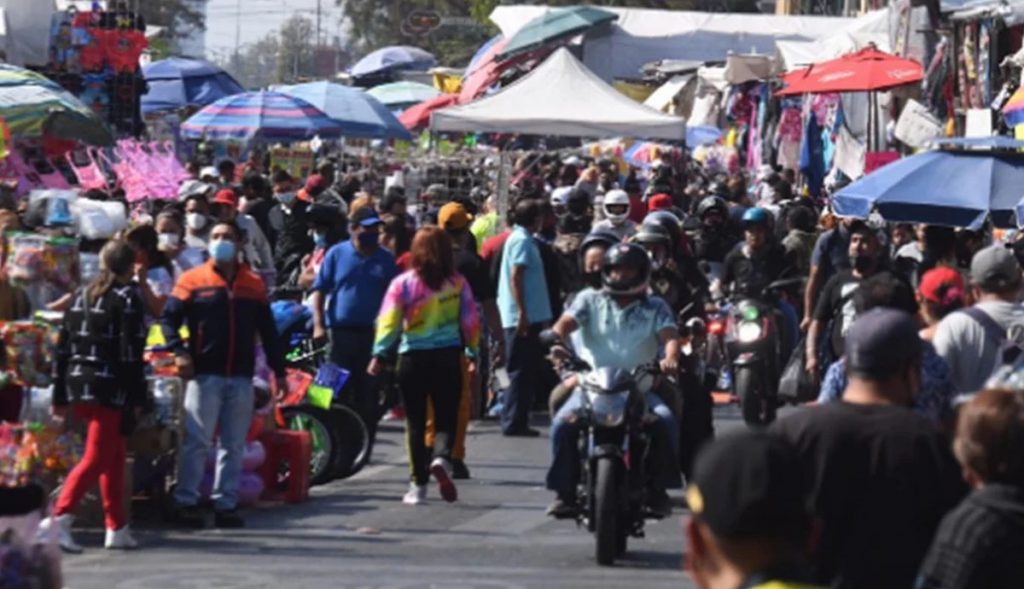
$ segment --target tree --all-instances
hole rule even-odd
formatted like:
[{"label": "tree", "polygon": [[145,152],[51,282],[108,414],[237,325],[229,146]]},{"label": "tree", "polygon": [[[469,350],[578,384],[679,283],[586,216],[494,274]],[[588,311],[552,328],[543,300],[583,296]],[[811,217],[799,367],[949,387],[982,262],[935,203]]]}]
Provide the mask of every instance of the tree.
[{"label": "tree", "polygon": [[312,76],[314,71],[315,25],[309,18],[296,14],[289,18],[279,29],[280,45],[277,63],[277,79],[279,83],[295,83]]},{"label": "tree", "polygon": [[232,74],[242,86],[251,89],[263,88],[279,82],[278,75],[278,63],[280,52],[280,45],[278,32],[271,32],[255,43],[247,44],[239,54],[237,60],[233,57],[219,64]]},{"label": "tree", "polygon": [[137,3],[139,12],[147,24],[165,28],[164,34],[171,39],[175,39],[187,34],[194,29],[205,30],[205,18],[201,6],[207,0],[147,0]]}]

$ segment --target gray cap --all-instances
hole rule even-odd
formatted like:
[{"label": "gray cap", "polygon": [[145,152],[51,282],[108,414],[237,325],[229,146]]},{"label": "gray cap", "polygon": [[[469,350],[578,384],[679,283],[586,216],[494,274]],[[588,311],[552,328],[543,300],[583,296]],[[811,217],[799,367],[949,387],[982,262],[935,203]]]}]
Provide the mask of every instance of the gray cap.
[{"label": "gray cap", "polygon": [[998,290],[1018,284],[1021,280],[1021,269],[1019,264],[1011,251],[1001,244],[995,244],[980,250],[972,258],[970,274],[972,282],[984,289]]},{"label": "gray cap", "polygon": [[889,308],[876,308],[861,315],[853,324],[846,335],[845,350],[847,368],[850,372],[876,378],[885,378],[893,375],[903,366],[922,355],[921,341],[918,333],[919,325],[912,315],[903,311]]},{"label": "gray cap", "polygon": [[178,193],[179,200],[184,200],[194,195],[206,195],[212,190],[212,186],[199,180],[190,179],[185,181],[180,185]]}]

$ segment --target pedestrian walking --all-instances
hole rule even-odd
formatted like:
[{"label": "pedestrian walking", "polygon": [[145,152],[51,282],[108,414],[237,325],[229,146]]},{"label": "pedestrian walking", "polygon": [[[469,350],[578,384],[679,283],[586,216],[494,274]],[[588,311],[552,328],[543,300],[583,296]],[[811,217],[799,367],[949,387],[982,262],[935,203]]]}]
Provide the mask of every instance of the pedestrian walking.
[{"label": "pedestrian walking", "polygon": [[[185,273],[179,278],[164,308],[161,322],[166,345],[174,351],[180,376],[188,380],[185,396],[185,429],[175,494],[176,518],[184,526],[205,527],[206,518],[199,506],[199,490],[208,451],[215,434],[219,429],[219,444],[213,493],[215,526],[229,528],[244,527],[244,520],[237,512],[238,492],[246,434],[251,423],[254,404],[253,379],[257,338],[261,342],[269,364],[277,377],[277,392],[285,391],[283,358],[270,309],[265,285],[258,275],[238,259],[244,240],[240,229],[233,222],[219,221],[211,229],[209,247],[210,261]],[[190,336],[186,344],[179,334],[182,326],[187,326]]]},{"label": "pedestrian walking", "polygon": [[137,544],[130,531],[125,505],[126,436],[134,426],[134,418],[144,407],[147,396],[143,357],[145,341],[145,308],[138,286],[133,283],[136,250],[125,241],[115,240],[105,245],[100,254],[100,273],[90,285],[77,292],[61,326],[53,370],[53,415],[63,419],[70,404],[75,417],[85,422],[87,434],[84,454],[65,481],[50,518],[43,522],[43,529],[56,525],[60,547],[69,552],[81,552],[82,548],[71,537],[74,510],[88,491],[99,481],[106,529],[104,547],[114,549],[136,548]]},{"label": "pedestrian walking", "polygon": [[504,246],[498,284],[498,305],[505,336],[507,357],[506,366],[511,384],[505,390],[501,421],[502,433],[507,436],[536,437],[540,432],[529,427],[529,414],[534,398],[542,384],[544,357],[539,338],[540,331],[553,318],[541,255],[533,236],[540,228],[542,221],[542,208],[536,200],[526,199],[517,203],[514,214],[514,226]]},{"label": "pedestrian walking", "polygon": [[[398,383],[406,413],[406,435],[412,482],[402,502],[417,506],[425,501],[427,484],[430,474],[437,480],[442,498],[450,503],[458,498],[452,478],[452,454],[455,441],[463,375],[461,365],[463,353],[472,363],[479,345],[480,324],[473,295],[467,280],[455,271],[451,239],[441,228],[428,227],[419,231],[413,241],[411,252],[412,269],[398,276],[389,286],[378,316],[373,352],[367,371],[372,376],[379,375],[386,357],[397,341],[398,347]],[[428,452],[425,441],[428,402],[433,407],[435,430],[432,462],[428,462]]]}]

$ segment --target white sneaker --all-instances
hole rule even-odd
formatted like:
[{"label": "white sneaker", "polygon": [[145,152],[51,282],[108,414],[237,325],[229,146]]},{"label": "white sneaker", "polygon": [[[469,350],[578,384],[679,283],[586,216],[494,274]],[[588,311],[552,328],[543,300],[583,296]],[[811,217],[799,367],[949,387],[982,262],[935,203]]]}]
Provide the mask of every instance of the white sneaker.
[{"label": "white sneaker", "polygon": [[403,503],[407,505],[419,505],[426,502],[427,488],[425,485],[418,485],[412,481],[410,484],[409,491],[403,496]]},{"label": "white sneaker", "polygon": [[106,532],[104,547],[107,549],[118,549],[129,550],[138,548],[138,544],[132,535],[129,526],[126,525],[119,529],[107,529]]},{"label": "white sneaker", "polygon": [[68,553],[77,554],[82,552],[83,548],[74,541],[71,532],[74,516],[70,514],[65,514],[60,516],[46,518],[40,522],[38,535],[40,539],[44,539],[50,532],[52,526],[56,526],[57,537],[60,548]]},{"label": "white sneaker", "polygon": [[452,468],[451,464],[446,458],[438,457],[433,460],[430,467],[430,472],[438,483],[439,490],[440,494],[445,501],[450,503],[457,500],[457,490],[451,476]]}]

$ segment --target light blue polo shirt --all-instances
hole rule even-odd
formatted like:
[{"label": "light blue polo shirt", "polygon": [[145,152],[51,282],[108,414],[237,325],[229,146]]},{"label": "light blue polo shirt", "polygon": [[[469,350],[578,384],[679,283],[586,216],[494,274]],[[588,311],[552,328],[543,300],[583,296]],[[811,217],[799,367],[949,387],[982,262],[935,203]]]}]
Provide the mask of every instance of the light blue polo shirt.
[{"label": "light blue polo shirt", "polygon": [[512,230],[504,246],[500,271],[497,302],[503,328],[516,328],[518,322],[519,310],[512,295],[511,283],[512,271],[515,266],[525,267],[524,280],[524,295],[527,317],[531,325],[552,320],[552,312],[540,252],[532,237],[525,228],[517,225]]},{"label": "light blue polo shirt", "polygon": [[664,300],[655,296],[648,296],[621,308],[609,294],[588,288],[579,293],[566,313],[575,319],[580,329],[574,334],[574,344],[580,357],[594,367],[608,367],[628,370],[657,359],[660,348],[658,334],[662,329],[677,327],[672,311]]}]

